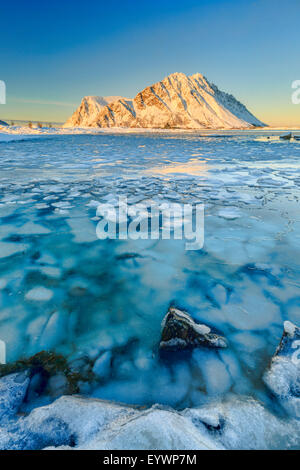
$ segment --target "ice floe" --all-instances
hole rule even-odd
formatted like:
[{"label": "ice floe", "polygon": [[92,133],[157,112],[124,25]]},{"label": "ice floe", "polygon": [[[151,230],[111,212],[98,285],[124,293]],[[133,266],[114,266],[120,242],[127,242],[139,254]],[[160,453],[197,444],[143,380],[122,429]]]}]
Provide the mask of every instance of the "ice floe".
[{"label": "ice floe", "polygon": [[32,301],[38,301],[44,302],[50,300],[53,296],[53,292],[49,289],[46,288],[42,286],[37,286],[27,292],[25,296],[26,299]]}]

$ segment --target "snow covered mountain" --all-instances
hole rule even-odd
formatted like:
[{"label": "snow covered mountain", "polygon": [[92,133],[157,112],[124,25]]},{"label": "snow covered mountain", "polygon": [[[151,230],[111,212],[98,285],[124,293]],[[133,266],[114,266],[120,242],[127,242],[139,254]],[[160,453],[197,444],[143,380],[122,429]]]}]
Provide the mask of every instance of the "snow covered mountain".
[{"label": "snow covered mountain", "polygon": [[95,121],[100,111],[107,105],[124,98],[120,96],[110,96],[106,97],[98,96],[87,96],[82,99],[81,104],[69,119],[65,123],[64,127],[95,127]]},{"label": "snow covered mountain", "polygon": [[182,129],[213,129],[248,128],[265,125],[248,111],[246,107],[231,95],[221,91],[213,84],[208,81],[200,72],[189,77],[182,73],[175,73],[138,93],[134,99],[129,99],[117,97],[86,97],[70,119],[65,123],[65,127],[112,127]]}]

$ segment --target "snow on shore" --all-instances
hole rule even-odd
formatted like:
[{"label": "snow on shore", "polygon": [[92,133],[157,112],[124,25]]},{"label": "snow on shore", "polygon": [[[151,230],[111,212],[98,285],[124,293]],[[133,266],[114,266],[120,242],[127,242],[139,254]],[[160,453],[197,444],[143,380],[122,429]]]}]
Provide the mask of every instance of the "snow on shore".
[{"label": "snow on shore", "polygon": [[263,135],[268,132],[289,132],[300,131],[300,127],[286,128],[273,127],[275,128],[268,127],[256,129],[245,129],[241,130],[227,129],[204,129],[200,130],[190,129],[168,129],[146,128],[127,128],[123,127],[105,128],[77,127],[68,128],[62,127],[45,127],[39,128],[34,125],[31,129],[27,126],[7,126],[9,127],[0,126],[0,142],[6,142],[26,139],[36,137],[45,136],[85,134],[92,134],[90,135],[111,133],[118,134],[133,134],[138,133],[143,134],[164,133],[162,134],[179,133],[213,135],[217,132],[226,136],[232,134],[236,135],[253,134],[259,133]]},{"label": "snow on shore", "polygon": [[9,389],[11,400],[0,402],[4,412],[0,416],[0,449],[35,450],[46,448],[50,449],[127,450],[173,450],[177,449],[188,450],[260,449],[282,449],[295,448],[298,443],[300,422],[293,418],[278,418],[255,400],[246,397],[242,398],[234,397],[226,402],[217,402],[197,408],[180,411],[157,405],[145,410],[101,400],[76,396],[62,396],[51,404],[33,409],[29,415],[17,417],[20,401],[25,394],[28,384],[24,374],[13,374],[0,379],[0,392]]}]

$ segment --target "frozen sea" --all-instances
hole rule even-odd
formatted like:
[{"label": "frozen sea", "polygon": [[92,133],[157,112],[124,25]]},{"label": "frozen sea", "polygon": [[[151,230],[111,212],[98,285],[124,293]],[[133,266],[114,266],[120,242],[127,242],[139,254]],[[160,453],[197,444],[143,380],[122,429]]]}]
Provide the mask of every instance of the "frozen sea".
[{"label": "frozen sea", "polygon": [[[150,133],[75,135],[57,135],[0,143],[0,339],[6,343],[8,363],[44,350],[53,350],[66,356],[69,362],[93,367],[93,380],[82,382],[80,392],[84,395],[140,405],[165,404],[179,409],[201,405],[232,394],[252,396],[270,406],[270,396],[261,379],[280,340],[285,319],[300,325],[300,216],[299,208],[300,186],[300,141],[281,141],[276,132]],[[148,201],[160,202],[205,203],[205,242],[202,250],[187,251],[183,240],[99,240],[96,235],[96,208],[98,203],[115,203],[120,195],[127,196],[129,204]],[[188,312],[197,322],[207,324],[227,338],[229,347],[223,350],[196,349],[190,353],[162,359],[158,353],[161,322],[170,304]]]}]

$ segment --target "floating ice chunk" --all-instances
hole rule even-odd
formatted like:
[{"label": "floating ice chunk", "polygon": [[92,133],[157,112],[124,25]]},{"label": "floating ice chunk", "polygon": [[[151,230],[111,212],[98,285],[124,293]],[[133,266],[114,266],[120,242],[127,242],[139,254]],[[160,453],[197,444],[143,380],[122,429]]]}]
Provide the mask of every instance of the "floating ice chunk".
[{"label": "floating ice chunk", "polygon": [[131,204],[137,204],[144,200],[145,198],[145,196],[143,195],[133,195],[128,197],[128,203]]},{"label": "floating ice chunk", "polygon": [[246,264],[249,260],[244,244],[241,240],[236,240],[232,238],[225,239],[220,237],[210,236],[206,236],[205,241],[205,248],[207,252],[224,261],[229,264],[235,264],[239,266]]},{"label": "floating ice chunk", "polygon": [[40,348],[43,349],[48,349],[48,350],[52,349],[64,339],[66,332],[66,322],[65,315],[61,312],[56,312],[51,315],[48,321],[41,336],[40,341]]},{"label": "floating ice chunk", "polygon": [[43,191],[39,188],[33,188],[31,191],[31,193],[42,193]]},{"label": "floating ice chunk", "polygon": [[[50,192],[56,193],[60,193],[65,191],[65,189],[63,185],[57,185],[51,184],[53,185],[48,185],[50,186],[46,189]],[[45,188],[44,189],[45,191]]]},{"label": "floating ice chunk", "polygon": [[282,186],[286,184],[286,181],[278,180],[279,179],[267,178],[259,178],[257,181],[258,184],[262,186],[268,187],[277,186]]},{"label": "floating ice chunk", "polygon": [[7,285],[8,281],[5,279],[4,278],[0,278],[0,290],[5,289],[5,288]]},{"label": "floating ice chunk", "polygon": [[111,363],[112,353],[108,351],[102,354],[96,361],[93,367],[93,371],[96,376],[102,379],[106,378],[109,375],[111,367]]},{"label": "floating ice chunk", "polygon": [[46,323],[47,323],[47,317],[43,315],[41,315],[36,318],[30,322],[27,328],[26,332],[29,336],[32,344],[36,343],[38,339],[39,339],[42,332]]},{"label": "floating ice chunk", "polygon": [[74,236],[74,243],[90,243],[97,240],[96,231],[94,224],[86,217],[74,217],[69,219],[68,217],[67,222],[71,229],[72,233]]},{"label": "floating ice chunk", "polygon": [[25,297],[27,300],[34,301],[40,301],[44,302],[45,301],[49,301],[53,296],[53,291],[42,286],[37,286],[26,293]]},{"label": "floating ice chunk", "polygon": [[218,284],[212,289],[212,293],[217,302],[221,305],[225,303],[227,299],[227,291],[223,285],[219,284]]},{"label": "floating ice chunk", "polygon": [[22,227],[18,229],[18,233],[24,235],[36,235],[49,234],[51,231],[47,228],[39,224],[36,224],[32,222],[27,222],[27,223],[22,226]]},{"label": "floating ice chunk", "polygon": [[73,198],[78,197],[80,196],[80,192],[75,190],[71,190],[68,195],[68,197]]},{"label": "floating ice chunk", "polygon": [[16,230],[16,228],[12,225],[6,225],[2,224],[1,226],[0,224],[0,238],[3,239],[4,239],[14,234]]},{"label": "floating ice chunk", "polygon": [[52,195],[48,196],[47,196],[42,199],[46,201],[51,201],[59,199],[57,198],[59,197]]},{"label": "floating ice chunk", "polygon": [[16,202],[18,200],[19,196],[12,194],[8,194],[4,197],[3,197],[1,202],[4,203]]},{"label": "floating ice chunk", "polygon": [[272,323],[279,324],[281,321],[281,314],[279,306],[270,299],[266,298],[258,287],[252,285],[246,289],[247,285],[244,285],[238,296],[238,292],[232,294],[228,302],[223,306],[222,310],[227,319],[228,322],[231,326],[241,330],[250,330],[268,328]]},{"label": "floating ice chunk", "polygon": [[225,219],[234,220],[240,217],[241,217],[241,212],[237,209],[233,207],[228,207],[221,209],[218,213],[219,217],[221,217]]},{"label": "floating ice chunk", "polygon": [[16,209],[16,206],[10,205],[0,205],[0,217],[7,217],[15,213]]},{"label": "floating ice chunk", "polygon": [[86,204],[87,207],[96,208],[100,205],[100,202],[96,200],[91,200],[90,202]]},{"label": "floating ice chunk", "polygon": [[23,253],[27,250],[29,246],[25,244],[18,243],[0,242],[0,259],[8,257],[19,253]]},{"label": "floating ice chunk", "polygon": [[41,268],[40,271],[47,276],[55,279],[59,279],[61,276],[61,269],[58,268],[53,266],[45,266]]},{"label": "floating ice chunk", "polygon": [[143,403],[149,398],[149,391],[147,382],[140,380],[132,380],[134,379],[125,380],[124,378],[121,380],[111,380],[106,382],[106,384],[102,384],[97,388],[93,392],[92,396],[98,398],[108,400],[112,400],[118,402],[130,404]]},{"label": "floating ice chunk", "polygon": [[36,202],[34,199],[26,199],[18,201],[18,204],[23,205],[28,204],[32,204]]},{"label": "floating ice chunk", "polygon": [[247,193],[240,193],[237,198],[240,201],[246,204],[256,203],[256,202],[255,198],[251,195]]},{"label": "floating ice chunk", "polygon": [[55,212],[56,215],[60,216],[69,215],[69,210],[65,209],[55,208],[54,212]]},{"label": "floating ice chunk", "polygon": [[260,349],[264,348],[266,344],[266,340],[261,336],[259,336],[256,334],[248,332],[238,332],[231,336],[231,340],[237,344],[238,344],[240,349],[244,350],[251,353],[259,349]]},{"label": "floating ice chunk", "polygon": [[53,265],[57,263],[57,260],[51,255],[47,253],[43,253],[41,257],[39,258],[38,262],[41,264],[46,264]]},{"label": "floating ice chunk", "polygon": [[193,354],[193,358],[197,363],[202,373],[208,394],[211,396],[221,395],[226,393],[230,388],[232,384],[232,380],[228,372],[226,365],[214,354],[210,354],[205,351],[194,350]]},{"label": "floating ice chunk", "polygon": [[59,209],[68,209],[72,208],[72,205],[68,202],[70,201],[58,201],[60,202],[51,203],[52,206]]}]

